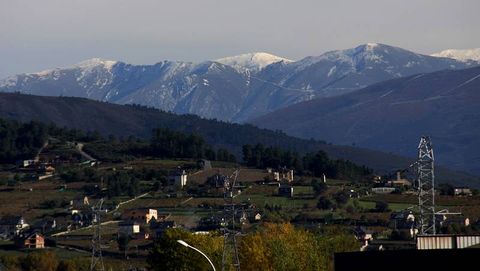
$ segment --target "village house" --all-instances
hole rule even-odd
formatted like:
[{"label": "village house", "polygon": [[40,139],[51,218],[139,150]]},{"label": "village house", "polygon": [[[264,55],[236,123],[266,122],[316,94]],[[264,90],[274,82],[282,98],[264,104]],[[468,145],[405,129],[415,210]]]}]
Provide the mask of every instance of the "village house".
[{"label": "village house", "polygon": [[371,189],[372,193],[377,194],[389,194],[397,190],[396,188],[392,187],[376,187]]},{"label": "village house", "polygon": [[275,181],[279,182],[283,181],[291,183],[294,179],[294,171],[290,169],[284,168],[282,168],[278,170],[271,171],[271,178]]},{"label": "village house", "polygon": [[136,221],[140,223],[144,223],[147,224],[153,219],[158,220],[158,213],[156,209],[144,208],[137,208],[139,209],[134,209],[126,210],[122,215],[122,220],[127,221]]},{"label": "village house", "polygon": [[470,220],[469,218],[462,215],[457,215],[455,214],[451,215],[441,214],[437,214],[436,217],[436,223],[441,227],[445,227],[450,225],[469,226],[470,224]]},{"label": "village house", "polygon": [[387,183],[388,186],[393,187],[410,187],[412,186],[412,182],[404,178],[402,178],[401,173],[400,171],[397,171],[396,178],[397,179],[389,180]]},{"label": "village house", "polygon": [[15,244],[18,248],[25,249],[43,249],[45,246],[45,239],[43,235],[41,233],[37,232],[30,232],[28,233],[22,234],[16,237],[15,240]]},{"label": "village house", "polygon": [[187,180],[188,176],[185,170],[183,170],[181,171],[175,172],[169,176],[169,182],[173,183],[175,186],[181,189],[187,184]]},{"label": "village house", "polygon": [[46,175],[53,175],[55,172],[55,168],[51,165],[47,164],[43,164],[38,167],[37,172]]},{"label": "village house", "polygon": [[36,160],[23,160],[21,164],[21,165],[23,168],[34,167],[38,161]]},{"label": "village house", "polygon": [[367,242],[373,240],[373,231],[367,230],[366,228],[362,227],[355,227],[353,231],[354,234],[356,239],[362,242]]},{"label": "village house", "polygon": [[457,196],[472,196],[472,192],[470,188],[466,187],[456,187],[458,188],[454,188],[454,195]]},{"label": "village house", "polygon": [[120,222],[119,225],[119,232],[132,236],[136,234],[140,233],[140,225],[138,222],[134,221],[129,221],[125,222]]},{"label": "village house", "polygon": [[212,169],[211,161],[204,159],[202,159],[197,161],[198,166],[203,170],[207,170]]},{"label": "village house", "polygon": [[223,188],[225,184],[225,182],[227,178],[227,176],[219,174],[216,174],[208,178],[207,183],[209,185],[212,187],[219,188]]},{"label": "village house", "polygon": [[410,235],[412,238],[418,234],[418,229],[415,221],[415,217],[412,211],[406,210],[402,210],[404,211],[393,212],[390,217],[390,226],[395,230],[405,230],[409,231]]},{"label": "village house", "polygon": [[29,224],[26,223],[25,219],[21,216],[8,215],[3,217],[0,220],[0,234],[8,238],[11,238],[18,235],[24,230],[29,228]]},{"label": "village house", "polygon": [[31,227],[32,229],[44,234],[45,233],[53,230],[57,227],[56,220],[52,218],[45,218],[38,221]]}]

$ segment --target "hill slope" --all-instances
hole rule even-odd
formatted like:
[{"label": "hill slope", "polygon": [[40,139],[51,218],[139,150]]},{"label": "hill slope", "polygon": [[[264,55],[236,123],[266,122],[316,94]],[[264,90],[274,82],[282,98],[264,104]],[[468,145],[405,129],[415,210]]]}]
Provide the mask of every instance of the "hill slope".
[{"label": "hill slope", "polygon": [[[5,93],[0,93],[0,117],[26,121],[33,119],[48,123],[52,122],[58,125],[87,130],[97,130],[105,135],[112,134],[123,136],[135,135],[142,137],[149,137],[152,128],[163,127],[184,132],[196,132],[202,135],[210,145],[221,147],[226,147],[239,154],[242,145],[260,143],[269,146],[276,146],[286,149],[296,150],[301,153],[309,151],[324,150],[333,158],[341,158],[350,160],[361,165],[366,165],[382,173],[409,166],[413,159],[366,149],[326,144],[318,141],[298,139],[281,133],[257,128],[250,125],[241,125],[203,119],[192,115],[177,115],[137,106],[124,106],[94,101],[82,98],[50,97]],[[454,180],[457,184],[475,183],[479,179],[470,175],[439,168],[438,174],[439,180],[448,181]]]},{"label": "hill slope", "polygon": [[266,128],[283,130],[288,134],[304,138],[321,138],[337,144],[347,144],[396,153],[402,155],[411,156],[415,154],[414,146],[422,134],[431,135],[435,146],[436,158],[439,163],[454,168],[480,174],[480,157],[477,153],[480,149],[480,67],[454,71],[443,71],[418,75],[387,81],[341,96],[316,99],[308,102],[300,103],[253,120],[253,124]]},{"label": "hill slope", "polygon": [[460,61],[417,54],[397,47],[379,44],[364,44],[351,49],[328,52],[320,56],[308,57],[295,62],[265,53],[254,53],[197,63],[174,61],[164,61],[151,65],[132,65],[116,61],[93,59],[69,67],[13,76],[0,81],[0,92],[18,92],[37,95],[81,97],[120,104],[139,104],[177,113],[189,113],[209,118],[238,122],[273,111],[280,108],[317,97],[340,95],[380,81],[423,72],[430,72],[439,70],[464,68],[479,63],[471,61]]}]

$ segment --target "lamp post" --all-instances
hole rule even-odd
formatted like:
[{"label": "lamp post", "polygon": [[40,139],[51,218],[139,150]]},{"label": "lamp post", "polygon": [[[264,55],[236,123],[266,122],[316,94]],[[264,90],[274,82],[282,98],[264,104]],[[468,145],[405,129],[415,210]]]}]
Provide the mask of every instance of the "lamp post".
[{"label": "lamp post", "polygon": [[190,245],[184,241],[182,240],[177,240],[178,243],[188,248],[190,248],[198,252],[206,258],[210,264],[213,270],[214,271],[216,271],[215,266],[214,266],[212,261],[208,258],[206,254],[203,253],[203,252],[196,248]]}]

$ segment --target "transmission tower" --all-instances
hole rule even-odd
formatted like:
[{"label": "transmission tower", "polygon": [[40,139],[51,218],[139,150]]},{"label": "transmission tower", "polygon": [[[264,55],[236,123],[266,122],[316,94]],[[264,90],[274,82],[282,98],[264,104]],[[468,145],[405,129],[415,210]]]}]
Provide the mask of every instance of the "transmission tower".
[{"label": "transmission tower", "polygon": [[229,266],[233,266],[236,271],[240,271],[240,265],[237,240],[237,236],[241,234],[236,227],[236,220],[239,214],[243,213],[241,206],[237,207],[234,202],[235,193],[236,187],[236,181],[238,176],[239,170],[235,170],[235,172],[229,177],[224,179],[224,209],[222,223],[222,231],[224,235],[224,245],[222,259],[222,271],[230,270]]},{"label": "transmission tower", "polygon": [[91,260],[90,271],[105,271],[104,264],[102,255],[101,244],[101,215],[103,202],[103,198],[98,201],[96,205],[92,207],[92,216],[93,220],[92,227],[94,232],[92,238],[92,249]]},{"label": "transmission tower", "polygon": [[434,178],[434,158],[432,144],[429,136],[422,136],[418,148],[418,158],[416,165],[418,192],[418,202],[420,214],[419,226],[420,230],[420,234],[436,234],[435,223],[435,201]]}]

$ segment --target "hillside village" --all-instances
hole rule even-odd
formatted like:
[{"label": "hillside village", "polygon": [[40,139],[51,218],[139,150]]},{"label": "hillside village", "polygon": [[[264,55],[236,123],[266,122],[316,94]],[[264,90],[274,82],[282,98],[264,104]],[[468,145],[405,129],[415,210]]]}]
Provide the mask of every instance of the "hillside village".
[{"label": "hillside village", "polygon": [[[4,166],[0,174],[0,203],[3,207],[0,214],[0,252],[15,255],[21,255],[32,250],[53,249],[61,255],[65,251],[86,259],[90,256],[92,239],[96,223],[100,224],[105,258],[114,262],[128,258],[132,265],[142,268],[153,244],[169,229],[177,228],[196,233],[203,233],[221,230],[225,225],[223,210],[225,202],[225,185],[234,172],[239,170],[233,197],[235,204],[243,211],[237,215],[241,231],[247,233],[263,223],[276,222],[286,222],[306,228],[319,229],[334,225],[343,229],[356,239],[358,250],[383,250],[415,248],[416,224],[418,220],[414,210],[418,200],[414,178],[405,171],[399,170],[389,175],[379,176],[372,173],[359,178],[341,179],[331,178],[327,172],[316,174],[305,172],[299,174],[292,168],[281,166],[276,168],[247,166],[248,161],[240,163],[199,159],[158,159],[151,157],[135,158],[117,162],[97,160],[86,152],[96,142],[82,143],[49,138],[33,159],[18,161],[16,165]],[[480,233],[480,214],[477,207],[480,202],[480,196],[475,189],[441,184],[437,190],[437,204],[445,210],[445,215],[437,215],[436,223],[440,233],[471,235]]]}]

